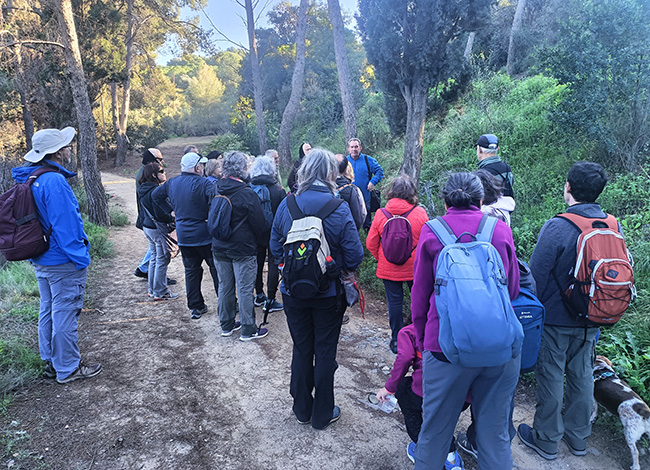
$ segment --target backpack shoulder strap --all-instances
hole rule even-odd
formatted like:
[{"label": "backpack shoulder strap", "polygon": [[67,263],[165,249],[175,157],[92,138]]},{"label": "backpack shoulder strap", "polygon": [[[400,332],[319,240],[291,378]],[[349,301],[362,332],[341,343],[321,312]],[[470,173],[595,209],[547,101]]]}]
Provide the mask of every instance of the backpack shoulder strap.
[{"label": "backpack shoulder strap", "polygon": [[445,246],[456,243],[457,238],[450,226],[446,222],[445,220],[440,217],[436,217],[436,219],[431,220],[426,223],[433,232],[440,242]]},{"label": "backpack shoulder strap", "polygon": [[48,172],[58,172],[60,171],[56,168],[51,167],[46,165],[47,166],[42,166],[33,171],[31,175],[27,178],[26,182],[30,185],[41,175]]},{"label": "backpack shoulder strap", "polygon": [[597,221],[604,225],[617,232],[618,232],[618,223],[615,217],[607,213],[605,218],[591,218],[568,212],[558,214],[555,217],[561,218],[567,220],[581,232],[581,233],[591,229],[596,228],[594,225]]},{"label": "backpack shoulder strap", "polygon": [[403,216],[401,217],[407,218],[408,216],[417,206],[415,203],[412,208],[405,213],[401,215]]},{"label": "backpack shoulder strap", "polygon": [[365,162],[367,167],[368,175],[369,179],[372,179],[373,173],[371,173],[370,167],[367,155],[364,155]]},{"label": "backpack shoulder strap", "polygon": [[498,219],[484,214],[479,224],[476,236],[477,241],[491,242],[492,238]]},{"label": "backpack shoulder strap", "polygon": [[338,198],[333,198],[326,203],[315,215],[317,217],[322,220],[326,219],[330,215],[336,210],[343,201],[342,199]]},{"label": "backpack shoulder strap", "polygon": [[380,209],[386,218],[388,220],[389,220],[394,216],[389,211],[384,208],[382,208]]},{"label": "backpack shoulder strap", "polygon": [[287,197],[287,206],[289,210],[292,220],[300,219],[305,217],[305,215],[298,206],[296,201],[296,197],[294,193],[290,193]]}]

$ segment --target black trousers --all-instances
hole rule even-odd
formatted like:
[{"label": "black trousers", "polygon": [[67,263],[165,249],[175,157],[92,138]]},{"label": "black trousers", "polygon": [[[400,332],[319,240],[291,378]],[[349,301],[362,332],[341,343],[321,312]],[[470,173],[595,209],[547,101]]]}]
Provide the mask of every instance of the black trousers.
[{"label": "black trousers", "polygon": [[218,295],[218,275],[214,263],[210,244],[199,246],[180,246],[180,249],[185,270],[185,279],[187,299],[187,304],[189,309],[201,309],[205,306],[205,302],[201,292],[201,285],[203,274],[202,264],[204,260],[207,263],[213,280],[215,291]]},{"label": "black trousers", "polygon": [[257,294],[264,294],[263,285],[263,270],[267,254],[268,252],[268,264],[267,287],[267,297],[274,300],[277,293],[279,281],[279,270],[275,260],[268,246],[258,246],[257,259],[258,266],[255,290]]},{"label": "black trousers", "polygon": [[423,420],[422,402],[423,398],[414,393],[412,389],[413,378],[409,376],[403,379],[399,384],[395,396],[397,398],[399,406],[402,412],[408,434],[412,441],[417,443]]},{"label": "black trousers", "polygon": [[337,307],[337,298],[333,297],[305,300],[296,299],[283,294],[284,309],[290,333],[294,344],[291,369],[290,392],[294,400],[293,411],[300,421],[311,421],[313,428],[320,429],[326,427],[333,415],[334,401],[334,375],[337,368],[336,356],[343,315]]}]

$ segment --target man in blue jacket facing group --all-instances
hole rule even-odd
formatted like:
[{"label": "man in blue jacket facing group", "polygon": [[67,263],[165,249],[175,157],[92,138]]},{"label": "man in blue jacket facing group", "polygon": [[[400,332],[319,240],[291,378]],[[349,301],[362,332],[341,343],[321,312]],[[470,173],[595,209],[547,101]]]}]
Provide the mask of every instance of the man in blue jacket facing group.
[{"label": "man in blue jacket facing group", "polygon": [[370,156],[361,153],[362,147],[360,139],[356,138],[351,138],[348,142],[348,151],[349,153],[347,157],[353,169],[355,178],[353,183],[360,188],[363,195],[367,210],[367,215],[363,225],[364,229],[369,230],[371,223],[370,198],[371,191],[375,190],[375,186],[383,179],[384,174],[383,169],[376,159]]},{"label": "man in blue jacket facing group", "polygon": [[78,344],[78,318],[82,308],[88,268],[90,261],[88,238],[84,230],[78,202],[66,179],[76,175],[63,167],[64,163],[69,165],[71,157],[70,144],[76,133],[72,126],[61,129],[44,129],[35,133],[32,139],[32,148],[24,157],[30,164],[12,169],[13,178],[19,183],[25,182],[36,169],[46,166],[54,170],[40,175],[32,185],[32,192],[38,210],[39,220],[45,231],[51,230],[49,247],[46,252],[30,260],[34,267],[40,294],[40,303],[38,328],[40,356],[47,364],[43,376],[56,379],[58,383],[68,383],[78,379],[93,377],[101,372],[102,367],[100,363],[86,365],[82,362]]},{"label": "man in blue jacket facing group", "polygon": [[188,307],[191,311],[191,319],[198,319],[208,311],[201,290],[201,283],[203,275],[202,262],[207,262],[214,283],[215,293],[218,293],[218,277],[211,251],[212,238],[209,233],[207,225],[208,212],[214,193],[214,183],[203,177],[203,166],[208,159],[190,151],[181,158],[181,175],[167,181],[153,191],[152,196],[157,219],[166,223],[172,222],[171,212],[174,211],[178,241],[185,270],[185,278]]}]

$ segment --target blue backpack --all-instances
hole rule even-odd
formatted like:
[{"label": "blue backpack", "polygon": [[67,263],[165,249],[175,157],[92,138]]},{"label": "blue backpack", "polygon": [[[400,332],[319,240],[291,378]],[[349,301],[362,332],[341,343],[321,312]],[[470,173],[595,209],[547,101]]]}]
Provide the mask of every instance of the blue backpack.
[{"label": "blue backpack", "polygon": [[266,185],[260,185],[252,184],[251,187],[257,195],[260,200],[266,223],[267,227],[267,230],[271,228],[273,224],[274,215],[273,215],[271,202],[270,191]]},{"label": "blue backpack", "polygon": [[[489,367],[502,365],[520,354],[524,335],[521,323],[517,320],[510,301],[506,275],[501,257],[491,241],[497,219],[484,215],[479,225],[476,235],[466,232],[457,237],[447,223],[439,217],[426,223],[444,246],[438,257],[435,275],[435,300],[439,318],[439,343],[443,353],[451,363],[469,367]],[[460,242],[465,235],[471,237],[471,242]]]},{"label": "blue backpack", "polygon": [[522,352],[520,373],[525,373],[534,370],[541,345],[541,340],[545,315],[545,308],[538,299],[535,293],[535,282],[527,264],[519,259],[520,281],[520,293],[516,299],[512,301],[513,308],[517,317],[522,325],[524,333],[524,339],[522,348]]}]

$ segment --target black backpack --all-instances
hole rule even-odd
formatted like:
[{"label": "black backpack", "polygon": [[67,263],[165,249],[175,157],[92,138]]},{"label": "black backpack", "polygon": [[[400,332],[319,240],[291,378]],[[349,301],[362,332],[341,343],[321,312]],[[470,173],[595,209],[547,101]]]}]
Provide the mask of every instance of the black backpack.
[{"label": "black backpack", "polygon": [[45,253],[49,248],[49,238],[52,231],[52,226],[45,233],[38,218],[37,207],[33,195],[31,185],[41,174],[49,172],[59,172],[55,167],[43,166],[34,170],[24,183],[18,183],[0,196],[0,251],[8,261],[16,261],[30,259]]},{"label": "black backpack", "polygon": [[343,201],[337,198],[331,199],[314,215],[305,215],[297,205],[295,194],[291,193],[287,198],[287,206],[293,222],[284,243],[284,261],[282,272],[285,287],[290,295],[298,299],[309,299],[325,293],[329,289],[329,280],[338,277],[338,273],[334,272],[335,263],[330,256],[330,251],[323,227],[322,221],[335,211]]}]

